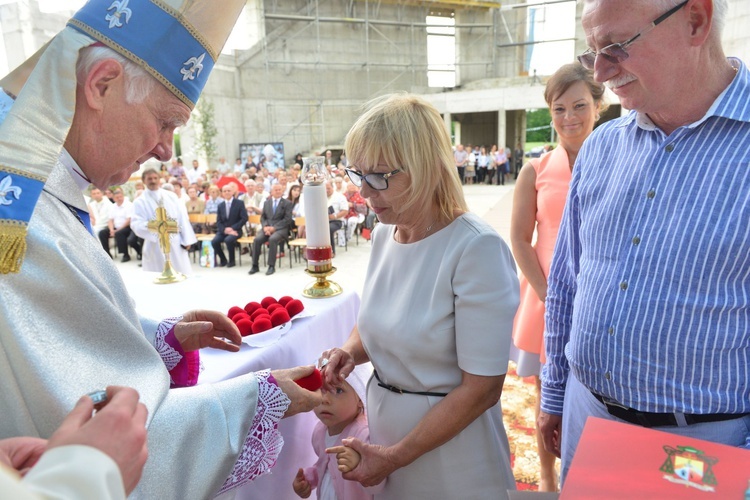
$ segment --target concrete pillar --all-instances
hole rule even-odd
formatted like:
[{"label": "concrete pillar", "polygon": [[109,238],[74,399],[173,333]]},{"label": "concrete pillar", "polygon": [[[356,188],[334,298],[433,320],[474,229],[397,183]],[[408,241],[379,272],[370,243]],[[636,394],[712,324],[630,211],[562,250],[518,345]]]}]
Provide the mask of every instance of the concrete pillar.
[{"label": "concrete pillar", "polygon": [[506,109],[500,109],[497,113],[497,135],[496,139],[498,148],[505,147],[506,145]]},{"label": "concrete pillar", "polygon": [[453,141],[453,137],[451,135],[451,123],[452,117],[451,113],[447,112],[443,114],[443,118],[445,126],[451,140],[452,141]]}]

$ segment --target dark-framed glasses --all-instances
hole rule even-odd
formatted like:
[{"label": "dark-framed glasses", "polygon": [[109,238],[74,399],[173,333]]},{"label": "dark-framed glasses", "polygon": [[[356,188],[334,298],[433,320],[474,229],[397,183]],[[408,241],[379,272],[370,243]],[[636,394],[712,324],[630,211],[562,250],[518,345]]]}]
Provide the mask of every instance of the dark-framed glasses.
[{"label": "dark-framed glasses", "polygon": [[607,46],[598,51],[587,50],[576,58],[587,70],[593,70],[597,56],[602,56],[609,62],[613,64],[618,64],[625,60],[629,57],[627,50],[629,46],[652,30],[687,4],[689,0],[685,0],[657,18],[631,38],[621,43],[615,43]]},{"label": "dark-framed glasses", "polygon": [[401,172],[400,168],[387,173],[372,173],[365,175],[351,168],[346,168],[345,170],[349,178],[356,187],[361,187],[363,180],[367,183],[369,187],[375,190],[385,190],[389,187],[388,180],[391,176]]}]

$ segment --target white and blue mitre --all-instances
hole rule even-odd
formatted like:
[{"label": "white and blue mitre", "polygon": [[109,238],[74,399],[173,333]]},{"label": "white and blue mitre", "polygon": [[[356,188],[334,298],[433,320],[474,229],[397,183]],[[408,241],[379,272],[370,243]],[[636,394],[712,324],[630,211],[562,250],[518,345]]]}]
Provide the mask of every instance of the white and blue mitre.
[{"label": "white and blue mitre", "polygon": [[23,84],[15,102],[0,126],[0,274],[20,272],[26,247],[25,237],[29,221],[48,175],[58,158],[72,122],[76,96],[76,64],[80,50],[94,44],[107,46],[143,68],[190,108],[194,107],[217,59],[244,5],[246,0],[89,0],[73,17],[65,28],[34,58],[39,57],[30,74],[22,76]]}]

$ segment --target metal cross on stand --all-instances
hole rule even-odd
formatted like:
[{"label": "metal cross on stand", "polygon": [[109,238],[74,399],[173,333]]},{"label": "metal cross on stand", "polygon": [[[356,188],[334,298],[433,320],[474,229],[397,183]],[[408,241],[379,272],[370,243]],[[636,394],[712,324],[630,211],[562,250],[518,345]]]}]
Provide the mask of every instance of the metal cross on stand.
[{"label": "metal cross on stand", "polygon": [[158,284],[165,284],[177,282],[187,279],[185,275],[174,270],[172,266],[170,256],[171,248],[170,235],[179,233],[179,225],[177,221],[169,217],[167,212],[163,205],[161,198],[155,211],[155,219],[149,221],[147,225],[149,231],[156,233],[157,235],[160,248],[164,256],[165,263],[162,274],[153,281]]}]

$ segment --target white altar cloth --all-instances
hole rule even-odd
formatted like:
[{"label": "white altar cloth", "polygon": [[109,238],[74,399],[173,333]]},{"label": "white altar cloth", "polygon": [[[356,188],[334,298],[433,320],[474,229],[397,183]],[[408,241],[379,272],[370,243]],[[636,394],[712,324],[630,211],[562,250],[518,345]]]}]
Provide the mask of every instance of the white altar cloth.
[{"label": "white altar cloth", "polygon": [[[139,271],[123,274],[129,290],[136,301],[139,313],[156,318],[163,318],[197,308],[219,310],[225,312],[233,305],[242,306],[251,301],[259,302],[266,296],[279,297],[289,295],[302,301],[306,311],[314,315],[293,321],[291,330],[274,343],[265,347],[253,348],[243,343],[239,352],[235,353],[205,349],[201,351],[202,370],[198,383],[209,383],[227,379],[242,374],[267,368],[275,369],[314,364],[323,350],[342,345],[348,337],[356,322],[360,301],[359,297],[354,291],[345,291],[339,296],[323,299],[310,299],[302,297],[302,286],[296,289],[287,281],[234,279],[212,269],[179,283],[164,285],[153,284],[152,279],[159,274]],[[279,427],[285,443],[276,465],[269,474],[259,478],[238,490],[235,498],[242,500],[299,500],[291,487],[298,468],[312,466],[317,458],[311,446],[311,432],[318,420],[314,413],[310,412],[282,420]],[[300,283],[310,282],[310,278],[303,275]]]}]

